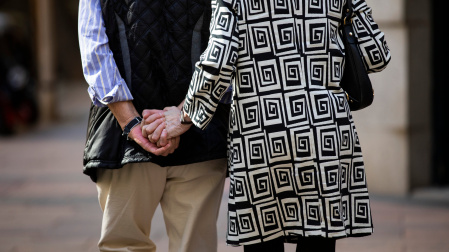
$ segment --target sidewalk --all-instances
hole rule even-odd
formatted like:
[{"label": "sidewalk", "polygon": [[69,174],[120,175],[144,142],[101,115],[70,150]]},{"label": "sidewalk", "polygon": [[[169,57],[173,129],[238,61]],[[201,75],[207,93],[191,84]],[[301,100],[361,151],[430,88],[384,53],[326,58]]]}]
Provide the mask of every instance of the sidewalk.
[{"label": "sidewalk", "polygon": [[[41,126],[31,131],[8,138],[0,138],[0,252],[50,252],[54,251],[77,252],[97,251],[96,244],[98,240],[101,222],[101,211],[96,198],[96,187],[87,176],[82,174],[82,154],[85,136],[89,99],[85,89],[86,84],[81,83],[79,88],[69,86],[61,90],[61,97],[60,120],[51,125]],[[344,239],[337,242],[337,251],[354,252],[449,252],[449,196],[442,191],[422,191],[409,197],[385,197],[373,195],[371,201],[375,233],[367,238]],[[242,247],[229,247],[224,243],[226,226],[226,197],[228,188],[226,186],[218,223],[219,237],[219,252],[243,252]],[[159,208],[154,219],[151,236],[161,252],[169,251],[161,212]],[[294,246],[286,245],[286,252],[295,251]]]}]

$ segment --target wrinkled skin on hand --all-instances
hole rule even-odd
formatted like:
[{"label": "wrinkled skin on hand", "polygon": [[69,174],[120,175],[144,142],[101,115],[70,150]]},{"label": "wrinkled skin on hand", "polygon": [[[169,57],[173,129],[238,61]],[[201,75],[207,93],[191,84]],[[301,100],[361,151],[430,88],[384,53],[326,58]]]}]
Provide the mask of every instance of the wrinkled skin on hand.
[{"label": "wrinkled skin on hand", "polygon": [[148,138],[150,142],[151,142],[160,146],[164,146],[172,141],[172,139],[177,139],[179,145],[179,137],[191,127],[191,124],[188,125],[180,123],[180,115],[181,111],[178,107],[172,106],[174,107],[167,107],[162,110],[144,110],[142,114],[143,115],[142,128],[142,135]]}]

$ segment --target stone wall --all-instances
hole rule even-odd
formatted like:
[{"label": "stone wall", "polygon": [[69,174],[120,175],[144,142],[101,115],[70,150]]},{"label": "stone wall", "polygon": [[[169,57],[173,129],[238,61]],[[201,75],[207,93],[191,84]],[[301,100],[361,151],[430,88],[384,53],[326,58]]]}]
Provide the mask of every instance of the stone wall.
[{"label": "stone wall", "polygon": [[[372,193],[394,195],[406,195],[413,187],[430,184],[431,165],[430,160],[431,152],[430,133],[430,87],[429,72],[430,64],[429,39],[429,23],[418,25],[410,20],[422,20],[429,15],[425,7],[430,5],[427,1],[406,0],[367,0],[368,5],[372,7],[374,20],[379,24],[380,28],[386,35],[387,42],[392,53],[392,60],[387,68],[383,72],[370,75],[375,91],[374,103],[369,108],[353,113],[363,150],[366,167],[369,188]],[[413,38],[421,34],[421,43]],[[421,16],[413,16],[413,14],[420,10]],[[418,47],[420,51],[414,50]]]},{"label": "stone wall", "polygon": [[408,81],[407,71],[408,51],[407,30],[405,24],[404,2],[399,0],[367,0],[368,5],[372,7],[374,20],[379,24],[381,30],[385,33],[387,42],[392,54],[392,59],[389,65],[384,71],[370,75],[375,91],[375,97],[373,105],[363,110],[353,113],[364,155],[369,189],[371,192],[383,194],[405,194],[409,189],[408,160],[408,128],[407,103]]}]

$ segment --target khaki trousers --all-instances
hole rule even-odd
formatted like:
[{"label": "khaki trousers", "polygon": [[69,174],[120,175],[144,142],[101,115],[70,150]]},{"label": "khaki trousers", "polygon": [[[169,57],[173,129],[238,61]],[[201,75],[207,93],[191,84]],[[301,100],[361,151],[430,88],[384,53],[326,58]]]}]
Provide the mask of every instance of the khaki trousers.
[{"label": "khaki trousers", "polygon": [[99,246],[100,251],[129,251],[156,252],[156,245],[149,239],[152,218],[159,203],[163,212],[169,243],[169,252],[212,252],[217,251],[217,229],[216,224],[223,191],[226,168],[226,159],[215,160],[180,166],[162,167],[152,163],[139,163],[129,164],[120,169],[99,169],[97,184],[99,202],[103,212],[101,235]]}]

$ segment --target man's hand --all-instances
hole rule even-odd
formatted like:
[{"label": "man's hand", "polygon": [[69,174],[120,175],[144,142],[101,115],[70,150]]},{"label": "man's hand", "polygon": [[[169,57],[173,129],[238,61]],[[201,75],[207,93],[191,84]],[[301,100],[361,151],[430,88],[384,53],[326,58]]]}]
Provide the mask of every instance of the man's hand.
[{"label": "man's hand", "polygon": [[[140,125],[135,126],[128,135],[128,137],[135,141],[138,144],[145,150],[156,155],[167,155],[172,152],[178,147],[179,143],[175,141],[167,142],[167,144],[159,147],[155,144],[150,142],[146,137],[142,136],[142,130]],[[120,125],[122,129],[135,117],[139,115],[131,101],[122,101],[108,104],[109,109],[111,110]]]},{"label": "man's hand", "polygon": [[167,132],[165,129],[166,124],[165,123],[164,111],[160,110],[145,110],[142,112],[143,118],[141,125],[142,136],[148,139],[150,142],[158,147],[163,147],[169,144],[170,146],[165,153],[160,155],[165,156],[174,152],[179,146],[180,136],[170,138],[169,140],[167,137]]},{"label": "man's hand", "polygon": [[178,138],[174,138],[169,141],[163,146],[158,146],[157,144],[150,142],[148,138],[143,136],[142,133],[141,125],[138,125],[132,129],[128,136],[130,138],[138,144],[145,150],[155,155],[166,156],[172,153],[178,148],[179,144],[179,136]]}]

